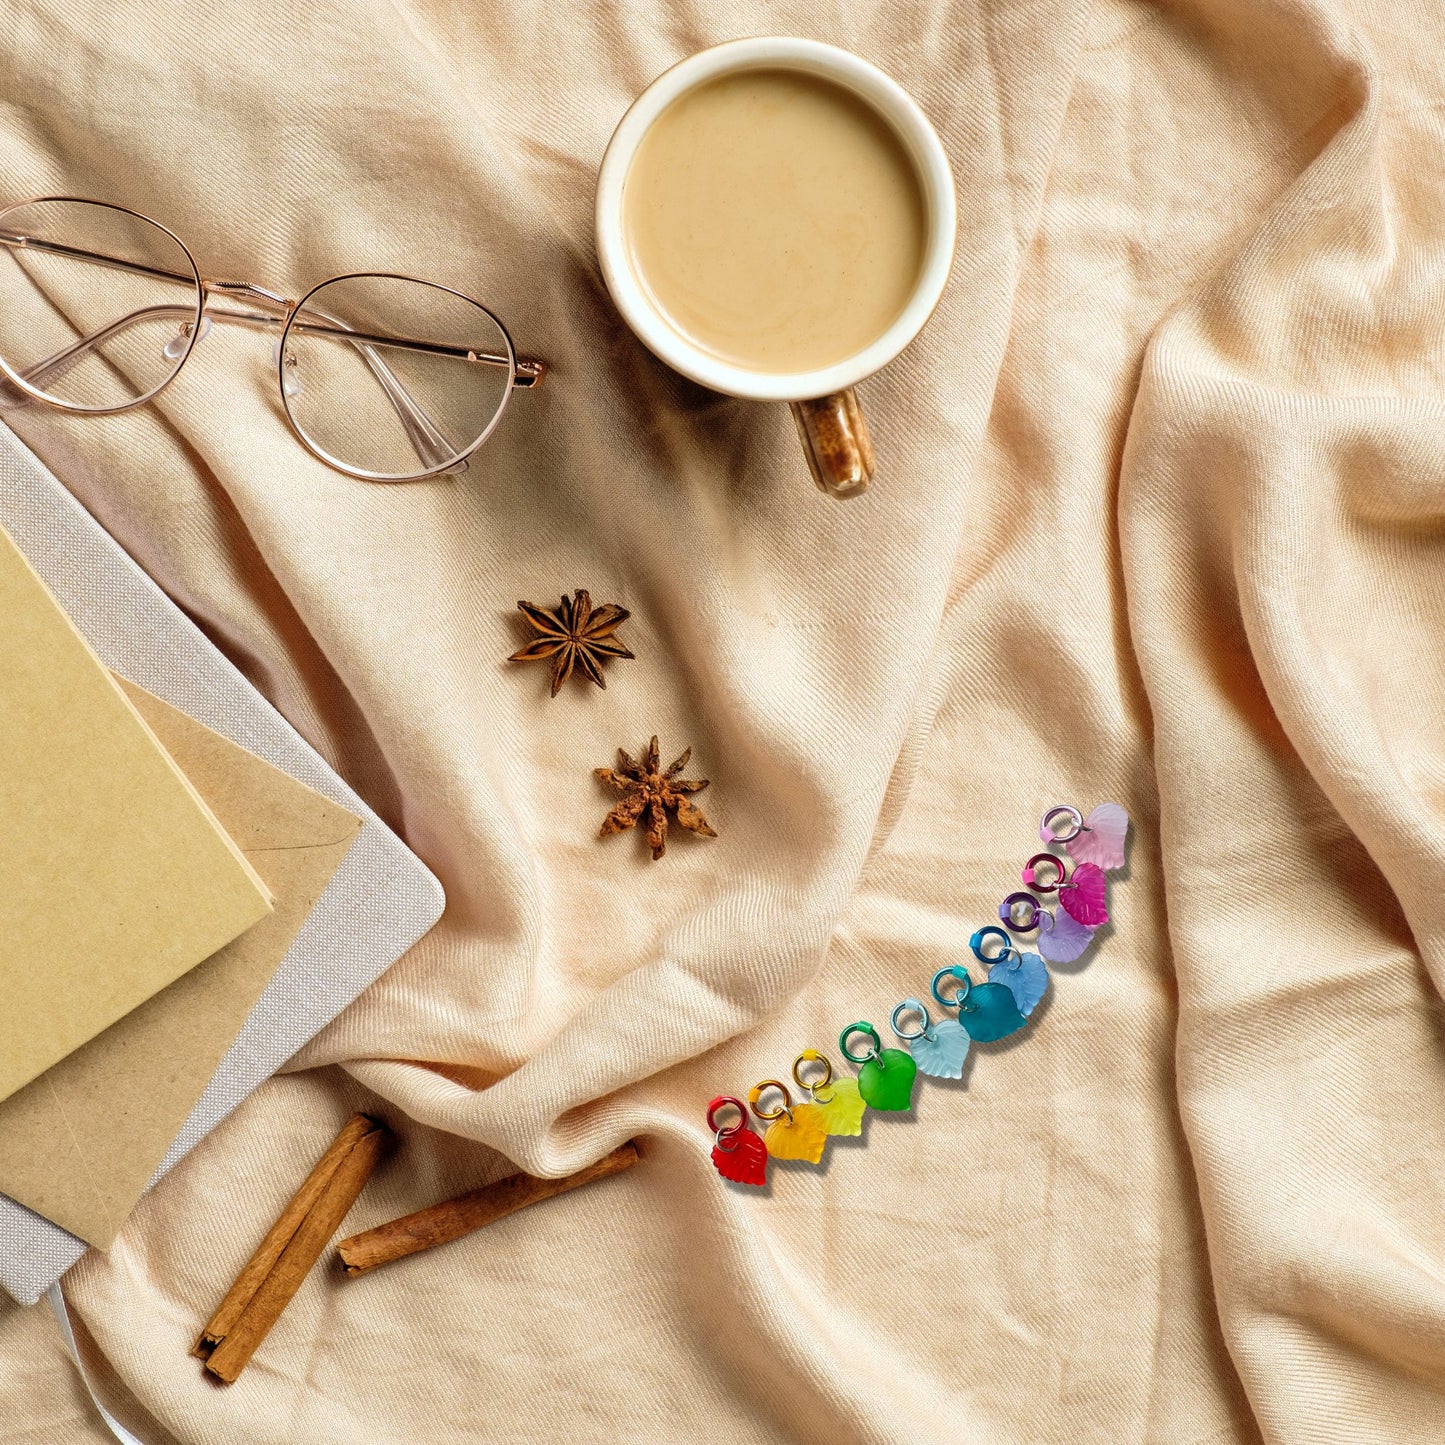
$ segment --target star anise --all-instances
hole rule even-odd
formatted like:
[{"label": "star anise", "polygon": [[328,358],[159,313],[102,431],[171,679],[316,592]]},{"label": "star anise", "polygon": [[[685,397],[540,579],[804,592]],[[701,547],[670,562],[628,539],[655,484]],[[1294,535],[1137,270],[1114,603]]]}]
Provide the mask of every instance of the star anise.
[{"label": "star anise", "polygon": [[681,828],[705,837],[717,837],[703,814],[688,797],[709,787],[709,780],[686,779],[678,776],[692,755],[690,747],[664,771],[660,770],[659,738],[653,736],[640,763],[619,748],[619,769],[598,768],[595,775],[625,795],[602,823],[599,836],[606,837],[632,828],[646,815],[648,821],[646,838],[655,861],[665,853],[670,813]]},{"label": "star anise", "polygon": [[525,601],[519,601],[517,605],[540,636],[512,655],[508,661],[552,660],[551,696],[555,697],[575,668],[602,689],[606,687],[601,665],[606,658],[634,658],[633,654],[612,635],[630,615],[629,611],[615,604],[606,604],[593,610],[588,591],[579,588],[570,601],[564,594],[555,612]]}]

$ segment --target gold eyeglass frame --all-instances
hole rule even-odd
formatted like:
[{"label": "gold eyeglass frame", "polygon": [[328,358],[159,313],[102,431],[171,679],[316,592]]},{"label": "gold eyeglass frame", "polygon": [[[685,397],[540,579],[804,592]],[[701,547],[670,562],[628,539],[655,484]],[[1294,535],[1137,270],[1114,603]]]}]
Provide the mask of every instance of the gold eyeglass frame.
[{"label": "gold eyeglass frame", "polygon": [[[109,325],[18,373],[0,354],[0,372],[12,387],[39,403],[72,415],[115,415],[151,402],[178,377],[204,333],[205,320],[280,331],[274,362],[283,413],[294,436],[309,453],[339,472],[362,480],[406,482],[461,472],[499,424],[513,390],[538,386],[546,376],[548,365],[539,359],[518,357],[509,331],[496,314],[478,300],[454,288],[403,273],[372,271],[352,272],[326,278],[293,301],[255,283],[203,277],[190,249],[172,230],[144,213],[113,203],[83,197],[43,195],[0,209],[0,246],[64,255],[194,289],[195,306],[151,306],[118,318]],[[433,463],[420,472],[398,474],[369,471],[341,461],[310,440],[292,414],[286,384],[288,339],[292,333],[342,336],[360,351],[399,417],[420,460]],[[404,281],[447,293],[478,308],[497,328],[506,348],[504,352],[474,350],[410,337],[358,331],[321,311],[306,312],[307,303],[323,288],[337,281],[371,279]],[[145,394],[116,405],[96,407],[68,403],[39,389],[33,378],[64,367],[126,326],[165,313],[177,315],[187,344],[169,375]],[[377,348],[420,352],[508,370],[508,385],[487,427],[462,451],[439,459],[435,454],[446,438],[375,353]],[[157,229],[176,243],[191,269],[190,276],[90,250],[38,239],[7,229],[7,218],[16,211],[51,202],[87,205],[131,216]],[[217,297],[250,303],[252,310],[227,309],[212,304]]]}]

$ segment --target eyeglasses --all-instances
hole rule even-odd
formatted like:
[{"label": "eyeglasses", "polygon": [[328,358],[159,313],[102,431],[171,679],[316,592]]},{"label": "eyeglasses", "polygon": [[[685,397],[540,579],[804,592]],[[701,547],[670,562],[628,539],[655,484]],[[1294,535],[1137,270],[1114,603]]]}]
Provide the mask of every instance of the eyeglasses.
[{"label": "eyeglasses", "polygon": [[293,301],[252,283],[203,278],[188,248],[169,229],[133,210],[103,202],[52,196],[0,210],[0,406],[37,401],[69,412],[102,415],[127,411],[151,400],[170,384],[215,322],[279,333],[272,356],[286,419],[302,445],[321,461],[353,477],[382,481],[406,481],[459,472],[497,427],[513,389],[538,386],[547,372],[545,362],[518,358],[506,327],[486,306],[454,289],[405,275],[371,272],[330,277]]}]

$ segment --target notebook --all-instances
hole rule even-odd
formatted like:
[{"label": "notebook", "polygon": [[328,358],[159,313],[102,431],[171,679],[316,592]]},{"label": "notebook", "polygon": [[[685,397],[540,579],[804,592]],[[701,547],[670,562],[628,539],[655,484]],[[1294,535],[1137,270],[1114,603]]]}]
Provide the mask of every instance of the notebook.
[{"label": "notebook", "polygon": [[272,908],[269,891],[4,531],[0,531],[0,880],[0,1102],[265,918]]},{"label": "notebook", "polygon": [[274,904],[270,915],[0,1104],[0,1191],[101,1249],[113,1243],[220,1062],[355,840],[362,824],[354,814],[127,681],[125,694],[271,890]]},{"label": "notebook", "polygon": [[[159,1178],[434,924],[445,906],[441,887],[420,862],[172,603],[18,439],[0,425],[0,525],[6,529],[102,660],[111,668],[360,817],[362,829],[156,1172]],[[0,1197],[0,1286],[22,1303],[34,1303],[86,1250],[82,1241],[11,1200]]]}]

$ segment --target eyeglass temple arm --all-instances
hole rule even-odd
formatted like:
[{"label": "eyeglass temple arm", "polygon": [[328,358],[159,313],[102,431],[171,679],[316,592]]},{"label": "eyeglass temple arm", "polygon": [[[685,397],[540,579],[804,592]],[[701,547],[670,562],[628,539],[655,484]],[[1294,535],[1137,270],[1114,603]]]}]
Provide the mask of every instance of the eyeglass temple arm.
[{"label": "eyeglass temple arm", "polygon": [[104,327],[81,338],[59,351],[33,364],[19,373],[21,380],[37,387],[61,375],[90,351],[130,326],[145,320],[169,317],[182,320],[194,318],[194,308],[170,304],[158,304],[130,312]]},{"label": "eyeglass temple arm", "polygon": [[[510,357],[502,353],[479,351],[404,337],[362,333],[343,328],[349,339],[361,340],[368,344],[454,357],[481,364],[505,366],[514,361],[515,369],[513,388],[529,388],[541,384],[547,373],[547,363],[534,358]],[[193,288],[197,285],[195,277],[98,252],[26,236],[19,233],[0,230],[0,245],[74,257],[115,269]],[[210,289],[222,292],[232,290],[276,305],[278,299],[264,289],[245,283],[212,283]],[[327,334],[338,334],[332,325],[305,325],[297,329]],[[260,325],[278,324],[269,318],[255,318]],[[240,320],[237,315],[225,319]]]},{"label": "eyeglass temple arm", "polygon": [[[354,343],[394,409],[420,461],[434,468],[456,454],[441,432],[369,346]],[[134,310],[19,373],[22,380],[39,388],[58,377],[94,349],[129,327],[149,320],[168,319],[190,321],[195,315],[194,308],[177,304],[158,304]],[[265,329],[277,329],[284,323],[280,317],[208,307],[206,314],[218,320]]]},{"label": "eyeglass temple arm", "polygon": [[[358,351],[387,397],[419,459],[430,467],[440,467],[457,455],[458,448],[452,444],[396,377],[377,352],[361,335],[334,316],[308,306],[293,322],[293,329],[304,332],[341,335]],[[301,320],[302,315],[320,317],[323,324],[320,328]],[[463,461],[447,472],[464,471],[467,464]]]},{"label": "eyeglass temple arm", "polygon": [[[422,407],[414,399],[369,343],[386,344],[385,340],[353,332],[342,323],[327,317],[328,325],[303,324],[298,327],[302,331],[332,335],[345,340],[360,353],[394,409],[418,458],[429,467],[438,467],[456,454],[457,448],[451,444]],[[93,349],[128,327],[150,319],[170,318],[184,321],[194,316],[193,308],[174,304],[161,304],[135,310],[26,369],[20,376],[25,382],[38,387],[57,377]],[[234,311],[207,306],[205,314],[217,320],[275,330],[284,324],[283,317]],[[464,462],[453,470],[464,470]]]}]

